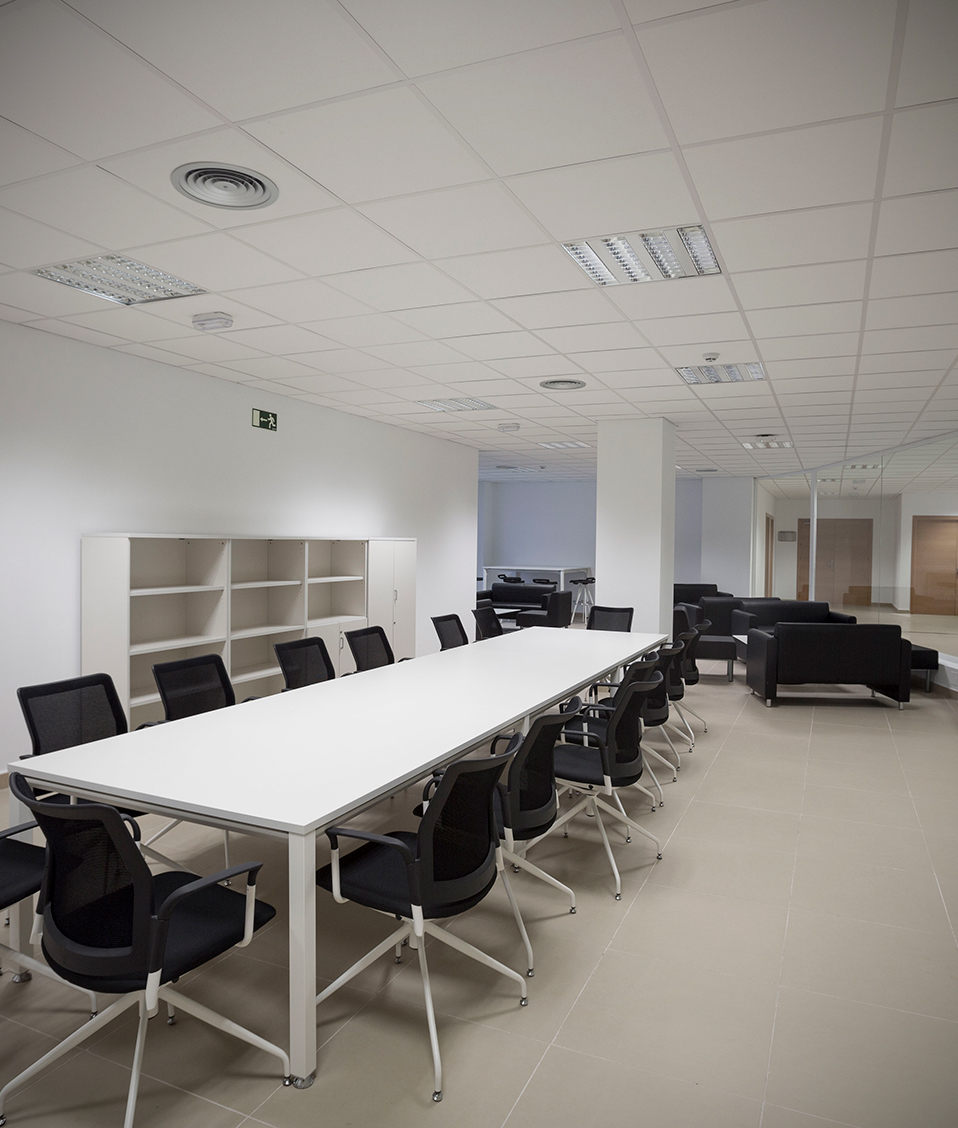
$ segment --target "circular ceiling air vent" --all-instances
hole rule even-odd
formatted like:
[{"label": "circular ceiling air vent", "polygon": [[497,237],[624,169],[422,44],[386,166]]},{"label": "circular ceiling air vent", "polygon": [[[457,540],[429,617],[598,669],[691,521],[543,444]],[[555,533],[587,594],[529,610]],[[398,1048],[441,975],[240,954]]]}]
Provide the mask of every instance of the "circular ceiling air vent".
[{"label": "circular ceiling air vent", "polygon": [[540,381],[540,386],[548,390],[573,390],[585,387],[585,381],[579,379],[567,378],[558,378]]},{"label": "circular ceiling air vent", "polygon": [[177,167],[171,175],[171,183],[182,194],[196,201],[215,207],[247,210],[265,207],[275,201],[279,194],[277,186],[267,177],[255,171],[237,166],[232,168],[194,162]]}]

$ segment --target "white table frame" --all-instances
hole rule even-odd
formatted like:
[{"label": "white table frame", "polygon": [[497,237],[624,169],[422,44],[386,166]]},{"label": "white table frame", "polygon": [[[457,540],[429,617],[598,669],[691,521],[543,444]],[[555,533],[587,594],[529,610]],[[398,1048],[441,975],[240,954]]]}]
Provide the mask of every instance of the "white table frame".
[{"label": "white table frame", "polygon": [[[315,976],[316,972],[316,835],[367,808],[501,732],[529,726],[530,718],[666,641],[662,634],[531,629],[329,682],[8,765],[31,780],[83,798],[105,801],[212,826],[287,839],[289,890],[289,1017],[291,1066],[297,1088],[310,1086],[316,1070]],[[29,953],[30,913],[11,908],[11,948]],[[429,727],[407,724],[410,701],[428,702]],[[10,825],[26,820],[30,813],[10,794]]]}]

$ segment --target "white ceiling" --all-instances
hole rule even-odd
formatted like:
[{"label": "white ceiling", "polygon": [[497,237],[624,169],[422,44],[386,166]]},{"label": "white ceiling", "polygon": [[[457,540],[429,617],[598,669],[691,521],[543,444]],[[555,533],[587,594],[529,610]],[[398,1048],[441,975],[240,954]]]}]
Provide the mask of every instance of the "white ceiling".
[{"label": "white ceiling", "polygon": [[[666,416],[678,426],[678,464],[746,475],[788,473],[958,429],[958,8],[954,0],[294,0],[163,0],[10,0],[0,11],[0,317],[215,377],[479,447],[483,477],[495,479],[544,465],[540,478],[593,477],[597,421],[614,417]],[[562,251],[562,241],[703,222],[724,272],[719,276],[600,288]],[[209,290],[204,296],[125,308],[31,275],[34,268],[104,252],[122,252]],[[235,212],[193,203],[173,189],[169,173],[188,161],[235,164],[262,172],[279,186],[279,200],[265,209]],[[673,367],[698,364],[709,350],[728,363],[763,361],[767,383],[688,387]],[[494,410],[436,414],[415,400],[481,396]],[[191,327],[192,315],[216,310],[233,315],[231,330],[204,334]],[[792,450],[748,451],[740,445],[762,432],[793,441]],[[581,392],[545,392],[538,382],[558,374],[585,380]],[[590,446],[556,451],[537,444],[576,440]]]}]

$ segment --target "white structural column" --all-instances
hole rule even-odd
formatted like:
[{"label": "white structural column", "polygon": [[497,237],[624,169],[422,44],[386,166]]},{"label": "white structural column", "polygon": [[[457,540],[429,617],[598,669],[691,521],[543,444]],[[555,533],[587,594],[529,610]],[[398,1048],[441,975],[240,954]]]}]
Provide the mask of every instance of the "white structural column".
[{"label": "white structural column", "polygon": [[675,515],[675,426],[665,419],[615,420],[598,422],[596,541],[596,599],[601,605],[635,607],[633,630],[671,632]]}]

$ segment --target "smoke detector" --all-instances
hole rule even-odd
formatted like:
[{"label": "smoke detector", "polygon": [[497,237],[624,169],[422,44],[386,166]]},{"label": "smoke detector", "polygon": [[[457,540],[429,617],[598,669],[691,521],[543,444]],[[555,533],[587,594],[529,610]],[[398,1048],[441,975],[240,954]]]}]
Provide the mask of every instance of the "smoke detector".
[{"label": "smoke detector", "polygon": [[266,207],[277,199],[279,192],[275,183],[262,174],[240,166],[228,167],[199,162],[193,162],[176,167],[171,175],[171,182],[180,193],[195,201],[214,207],[247,210]]},{"label": "smoke detector", "polygon": [[706,363],[710,364],[714,364],[718,359],[720,354],[717,352],[708,352],[703,355],[703,359]]},{"label": "smoke detector", "polygon": [[517,422],[503,422],[497,425],[498,432],[506,433],[517,432],[520,428],[520,424]]},{"label": "smoke detector", "polygon": [[233,325],[233,317],[227,313],[220,311],[215,311],[209,313],[193,315],[191,322],[194,328],[204,331],[210,331],[228,329]]}]

